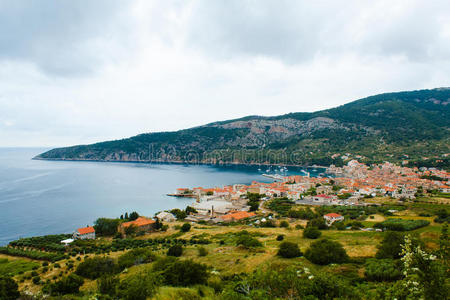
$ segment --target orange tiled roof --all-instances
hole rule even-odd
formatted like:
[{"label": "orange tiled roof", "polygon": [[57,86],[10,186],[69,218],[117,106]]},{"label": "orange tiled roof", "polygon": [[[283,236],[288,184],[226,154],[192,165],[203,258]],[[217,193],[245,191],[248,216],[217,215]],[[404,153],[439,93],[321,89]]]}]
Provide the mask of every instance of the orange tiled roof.
[{"label": "orange tiled roof", "polygon": [[237,212],[228,214],[221,217],[224,220],[239,220],[247,218],[254,216],[255,216],[255,213],[243,211],[239,211]]},{"label": "orange tiled roof", "polygon": [[136,220],[122,223],[122,227],[126,228],[132,225],[134,225],[138,227],[147,225],[155,223],[155,221],[151,219],[143,217],[138,217]]},{"label": "orange tiled roof", "polygon": [[82,235],[90,233],[95,233],[95,230],[93,226],[90,226],[86,227],[77,229],[77,232]]}]

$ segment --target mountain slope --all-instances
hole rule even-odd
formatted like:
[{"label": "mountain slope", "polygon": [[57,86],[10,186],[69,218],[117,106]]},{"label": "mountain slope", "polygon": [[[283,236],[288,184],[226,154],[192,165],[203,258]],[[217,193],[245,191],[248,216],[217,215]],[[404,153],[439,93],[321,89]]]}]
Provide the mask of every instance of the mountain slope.
[{"label": "mountain slope", "polygon": [[411,160],[420,160],[431,157],[440,157],[449,152],[450,130],[450,88],[381,94],[365,98],[334,108],[311,113],[293,113],[272,117],[250,116],[238,119],[213,123],[198,127],[172,132],[164,132],[143,134],[126,139],[93,144],[54,149],[39,155],[38,159],[125,161],[157,161],[219,163],[242,163],[321,164],[342,163],[336,154],[349,153],[362,156],[365,161],[399,160],[407,157]]}]

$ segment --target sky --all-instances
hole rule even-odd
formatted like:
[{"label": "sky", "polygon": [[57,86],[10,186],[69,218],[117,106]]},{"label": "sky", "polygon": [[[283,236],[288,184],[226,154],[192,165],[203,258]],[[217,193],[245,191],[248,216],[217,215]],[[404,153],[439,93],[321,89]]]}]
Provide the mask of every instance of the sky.
[{"label": "sky", "polygon": [[278,115],[291,112],[314,111],[338,106],[366,96],[388,92],[450,86],[450,2],[446,0],[415,1],[333,0],[326,1],[244,0],[213,1],[209,0],[177,1],[61,0],[0,0],[0,147],[59,147],[128,137],[141,133],[178,130],[221,120],[232,119],[248,115]]}]

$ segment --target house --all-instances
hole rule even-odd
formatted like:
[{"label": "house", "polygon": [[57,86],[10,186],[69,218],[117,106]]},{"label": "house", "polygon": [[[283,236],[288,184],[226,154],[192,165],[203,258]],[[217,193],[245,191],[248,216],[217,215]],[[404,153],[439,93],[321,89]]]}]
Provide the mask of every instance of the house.
[{"label": "house", "polygon": [[138,231],[146,231],[144,232],[152,231],[154,228],[154,224],[157,222],[153,220],[145,217],[138,217],[136,220],[122,223],[119,227],[119,231],[122,233],[125,233],[125,229],[131,226],[136,226]]},{"label": "house", "polygon": [[324,214],[324,218],[327,222],[330,225],[337,221],[343,221],[344,219],[345,218],[341,215],[336,213],[330,213],[325,215]]},{"label": "house", "polygon": [[251,212],[243,211],[237,211],[239,212],[235,212],[224,215],[217,218],[219,221],[228,222],[238,221],[241,220],[256,216],[255,213]]},{"label": "house", "polygon": [[171,222],[176,221],[176,217],[171,213],[167,212],[162,211],[164,212],[161,212],[155,216],[158,219],[163,222]]},{"label": "house", "polygon": [[80,239],[84,240],[85,239],[95,239],[95,230],[93,226],[89,226],[82,228],[78,228],[73,234],[73,239]]}]

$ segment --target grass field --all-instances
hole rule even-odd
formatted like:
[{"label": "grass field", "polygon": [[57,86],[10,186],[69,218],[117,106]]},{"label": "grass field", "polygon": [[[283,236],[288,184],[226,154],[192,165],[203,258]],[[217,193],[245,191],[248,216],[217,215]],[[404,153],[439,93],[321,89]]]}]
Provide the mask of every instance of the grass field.
[{"label": "grass field", "polygon": [[[206,264],[220,275],[230,275],[243,273],[250,273],[260,266],[268,264],[293,265],[306,266],[312,269],[324,269],[331,272],[337,273],[355,269],[361,277],[365,269],[353,264],[346,264],[335,266],[316,266],[303,257],[288,259],[281,258],[276,255],[281,241],[277,241],[277,236],[284,235],[284,241],[294,242],[299,245],[300,250],[304,252],[314,240],[303,238],[303,229],[295,229],[296,225],[306,225],[307,221],[284,218],[275,221],[287,220],[290,228],[259,228],[243,224],[228,226],[194,224],[189,232],[181,233],[178,228],[184,222],[177,222],[169,223],[169,229],[165,232],[158,232],[136,237],[136,239],[161,238],[175,237],[187,240],[193,237],[209,240],[211,244],[201,245],[189,245],[184,247],[182,259],[189,259]],[[42,261],[0,255],[0,274],[12,274],[19,284],[21,290],[26,290],[37,293],[45,282],[52,282],[72,272],[85,259],[86,255],[80,255],[62,260],[57,263],[50,263],[48,267],[42,267]],[[385,233],[372,231],[348,230],[322,230],[322,238],[327,238],[341,243],[351,259],[373,257]],[[431,202],[414,202],[404,203],[406,209],[395,213],[392,218],[410,219],[414,220],[419,219],[430,221],[430,225],[406,233],[419,235],[428,249],[433,250],[437,249],[442,224],[433,222],[435,216],[426,217],[418,215],[425,213],[431,214],[438,209],[444,208],[448,210],[448,205]],[[196,287],[185,288],[161,287],[154,299],[176,299],[180,293],[188,294],[197,292]],[[262,243],[263,247],[252,249],[246,249],[236,245],[236,234],[244,230],[248,231],[249,235],[257,239]],[[119,275],[122,278],[151,269],[151,263],[132,267]],[[365,227],[370,227],[389,218],[380,214],[373,214],[373,219],[369,216],[361,221]],[[96,281],[86,280],[81,290],[92,295],[97,289]],[[102,254],[116,259],[126,251],[118,251]],[[167,250],[158,245],[154,252],[159,256],[165,256]],[[112,238],[100,238],[95,241],[97,245],[111,243]],[[41,280],[41,284],[32,284],[32,272],[36,272]],[[213,299],[213,291],[209,289],[200,292],[208,299]],[[198,247],[204,247],[209,253],[205,256],[199,256]],[[398,205],[396,200],[388,199],[377,199],[386,203]],[[71,263],[74,267],[69,270]]]}]

